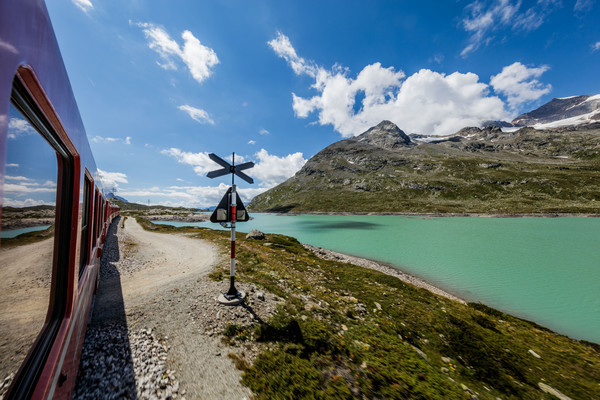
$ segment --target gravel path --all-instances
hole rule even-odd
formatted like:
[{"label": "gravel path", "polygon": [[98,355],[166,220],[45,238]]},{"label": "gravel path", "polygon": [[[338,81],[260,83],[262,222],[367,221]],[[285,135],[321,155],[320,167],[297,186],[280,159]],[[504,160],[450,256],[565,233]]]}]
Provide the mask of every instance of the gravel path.
[{"label": "gravel path", "polygon": [[73,399],[123,398],[158,399],[252,399],[252,393],[240,383],[241,374],[228,355],[235,352],[251,360],[257,350],[241,346],[231,347],[221,342],[221,335],[228,323],[251,324],[271,315],[278,300],[267,293],[264,300],[256,300],[258,292],[255,287],[239,284],[238,289],[246,291],[251,295],[244,307],[225,307],[216,302],[219,293],[227,289],[227,282],[213,282],[206,276],[217,262],[227,262],[210,243],[180,235],[145,232],[134,220],[118,218],[111,226],[105,244],[100,272],[100,282],[92,317],[86,334],[77,382]]}]

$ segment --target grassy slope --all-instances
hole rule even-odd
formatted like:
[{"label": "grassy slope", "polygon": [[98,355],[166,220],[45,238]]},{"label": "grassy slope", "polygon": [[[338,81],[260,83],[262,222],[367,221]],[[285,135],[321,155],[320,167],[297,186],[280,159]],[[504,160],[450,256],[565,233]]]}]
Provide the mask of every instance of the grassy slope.
[{"label": "grassy slope", "polygon": [[518,134],[474,137],[457,142],[431,143],[394,151],[388,151],[365,145],[360,145],[342,141],[328,147],[311,159],[297,175],[282,184],[256,197],[248,207],[255,211],[378,212],[487,213],[519,214],[524,213],[600,213],[600,129],[581,132],[542,132],[524,129]]},{"label": "grassy slope", "polygon": [[[600,346],[570,339],[541,327],[479,304],[463,305],[406,284],[393,277],[356,266],[321,259],[315,256],[294,239],[280,235],[267,235],[266,241],[247,240],[242,233],[237,238],[237,280],[252,282],[279,296],[284,300],[271,320],[253,327],[232,326],[225,334],[233,337],[232,342],[255,341],[264,345],[262,352],[251,367],[240,359],[238,365],[245,370],[243,382],[255,392],[258,399],[305,398],[379,398],[466,399],[475,394],[481,399],[549,399],[554,398],[539,389],[538,383],[544,383],[575,399],[600,398]],[[145,228],[161,232],[194,232],[197,237],[214,241],[226,251],[230,233],[202,228],[178,228],[154,225],[141,220]],[[226,265],[212,273],[217,280],[228,275]],[[542,358],[534,357],[528,350],[532,350]]]}]

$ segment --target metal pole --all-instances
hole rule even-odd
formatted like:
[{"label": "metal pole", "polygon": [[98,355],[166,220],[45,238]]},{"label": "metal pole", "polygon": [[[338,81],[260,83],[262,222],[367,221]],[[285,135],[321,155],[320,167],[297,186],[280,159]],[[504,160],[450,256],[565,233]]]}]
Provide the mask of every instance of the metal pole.
[{"label": "metal pole", "polygon": [[[232,190],[230,196],[230,208],[231,230],[231,253],[230,276],[230,287],[228,291],[225,296],[226,298],[230,299],[240,296],[235,286],[235,226],[237,218],[237,200],[236,187],[234,183],[234,174],[232,174]],[[235,165],[235,152],[233,154],[232,164]]]}]

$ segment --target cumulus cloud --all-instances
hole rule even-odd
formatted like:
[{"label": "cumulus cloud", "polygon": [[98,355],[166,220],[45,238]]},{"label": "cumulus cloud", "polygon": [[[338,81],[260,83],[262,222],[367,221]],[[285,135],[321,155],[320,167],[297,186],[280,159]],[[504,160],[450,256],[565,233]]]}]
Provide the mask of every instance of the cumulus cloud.
[{"label": "cumulus cloud", "polygon": [[276,38],[268,42],[268,44],[275,52],[279,56],[285,59],[290,65],[296,74],[299,75],[306,74],[312,77],[316,77],[318,69],[313,62],[308,62],[303,58],[298,56],[288,37],[279,31]]},{"label": "cumulus cloud", "polygon": [[192,166],[195,173],[200,176],[204,176],[208,172],[212,170],[216,169],[217,166],[208,156],[209,153],[205,152],[201,152],[197,153],[183,151],[177,148],[170,148],[161,151],[161,154],[167,155],[175,158],[178,162]]},{"label": "cumulus cloud", "polygon": [[591,45],[592,52],[594,52],[598,50],[600,50],[600,41],[597,42]]},{"label": "cumulus cloud", "polygon": [[259,134],[262,135],[266,135],[270,133],[268,130],[263,128],[264,129],[260,129]]},{"label": "cumulus cloud", "polygon": [[509,106],[514,109],[527,102],[539,99],[542,96],[550,92],[552,86],[540,83],[537,79],[550,68],[548,66],[534,67],[530,68],[518,62],[512,64],[503,68],[502,72],[491,77],[490,83],[496,93],[500,93],[506,96]]},{"label": "cumulus cloud", "polygon": [[249,139],[248,144],[253,145],[257,144],[256,143],[256,141],[252,140],[250,140]]},{"label": "cumulus cloud", "polygon": [[207,123],[213,125],[215,124],[214,120],[210,116],[205,110],[193,107],[189,105],[180,105],[178,109],[186,112],[191,118],[200,123]]},{"label": "cumulus cloud", "polygon": [[[295,174],[307,161],[300,152],[281,157],[269,154],[266,149],[262,149],[254,155],[256,160],[255,166],[250,170],[245,172],[259,180],[262,187],[272,187],[284,181]],[[176,148],[162,150],[161,153],[175,158],[178,162],[192,166],[195,173],[200,176],[205,176],[206,172],[221,168],[221,167],[209,158],[207,152],[202,152],[196,153],[190,152],[186,152]],[[245,162],[245,157],[236,154],[235,159],[236,165]],[[231,156],[224,158],[231,163]]]},{"label": "cumulus cloud", "polygon": [[251,171],[252,175],[261,181],[261,186],[269,188],[283,182],[294,175],[308,161],[303,158],[303,154],[299,152],[280,157],[268,153],[266,149],[262,149],[254,155],[258,161],[255,166]]},{"label": "cumulus cloud", "polygon": [[8,125],[8,133],[7,135],[9,139],[16,139],[21,136],[35,134],[38,132],[29,124],[29,122],[24,119],[16,118],[10,118]]},{"label": "cumulus cloud", "polygon": [[[156,204],[160,204],[175,207],[196,207],[198,208],[216,206],[228,189],[229,185],[222,183],[217,186],[171,186],[161,188],[157,187],[142,189],[121,191],[120,194],[129,200],[144,203],[149,199]],[[238,188],[237,191],[240,197],[245,204],[251,201],[253,197],[267,190],[267,188]]]},{"label": "cumulus cloud", "polygon": [[12,207],[19,208],[37,206],[44,205],[55,206],[55,201],[49,201],[38,199],[34,199],[28,198],[24,200],[19,200],[8,198],[3,198],[3,206],[8,207]]},{"label": "cumulus cloud", "polygon": [[89,0],[72,0],[73,3],[84,12],[87,13],[93,9],[94,8],[92,2]]},{"label": "cumulus cloud", "polygon": [[310,86],[319,94],[308,99],[292,93],[292,107],[297,117],[306,118],[312,113],[318,114],[318,123],[322,125],[330,124],[345,137],[355,136],[386,119],[395,123],[402,129],[410,133],[441,135],[450,134],[463,127],[477,125],[486,120],[506,119],[510,117],[503,102],[499,97],[490,95],[489,85],[479,81],[477,74],[456,72],[448,75],[424,69],[408,77],[401,71],[397,71],[392,67],[384,67],[378,62],[365,67],[355,78],[350,77],[348,70],[336,65],[330,70],[320,67],[315,67],[314,84]]},{"label": "cumulus cloud", "polygon": [[119,188],[119,183],[128,183],[127,175],[123,173],[119,172],[109,172],[98,169],[98,178],[100,179],[105,190],[111,191],[115,188]]},{"label": "cumulus cloud", "polygon": [[220,62],[215,51],[208,47],[203,45],[189,30],[185,30],[181,35],[184,42],[182,47],[161,27],[150,23],[137,23],[136,25],[142,29],[148,41],[149,47],[154,50],[160,55],[162,62],[158,63],[162,68],[176,70],[178,61],[182,61],[186,65],[192,76],[199,83],[203,82],[213,73],[212,68]]},{"label": "cumulus cloud", "polygon": [[551,12],[562,4],[559,0],[540,0],[534,5],[526,9],[521,9],[522,0],[503,0],[481,1],[478,0],[466,5],[465,10],[469,15],[462,20],[462,25],[465,31],[470,34],[469,40],[467,46],[462,50],[461,55],[465,57],[479,48],[492,42],[494,33],[501,29],[508,29],[525,32],[535,30],[543,24]]}]

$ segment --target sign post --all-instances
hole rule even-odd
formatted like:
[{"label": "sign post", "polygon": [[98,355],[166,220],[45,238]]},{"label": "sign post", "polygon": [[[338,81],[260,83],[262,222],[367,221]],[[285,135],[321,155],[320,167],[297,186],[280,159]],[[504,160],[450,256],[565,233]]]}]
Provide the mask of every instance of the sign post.
[{"label": "sign post", "polygon": [[226,193],[213,213],[210,218],[211,222],[218,222],[225,226],[229,221],[231,230],[231,249],[230,272],[230,286],[228,292],[223,294],[222,303],[232,305],[237,305],[243,300],[244,294],[239,292],[235,287],[235,234],[236,222],[248,221],[249,217],[248,214],[236,191],[236,186],[234,182],[234,176],[236,175],[249,183],[254,183],[253,179],[240,171],[254,167],[254,162],[248,162],[235,166],[235,153],[233,153],[231,164],[212,153],[208,157],[224,168],[207,173],[207,177],[213,178],[225,175],[231,172],[232,178],[231,188]]}]

